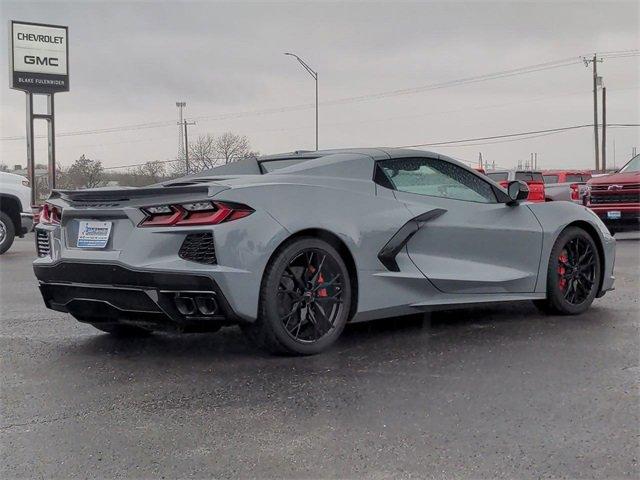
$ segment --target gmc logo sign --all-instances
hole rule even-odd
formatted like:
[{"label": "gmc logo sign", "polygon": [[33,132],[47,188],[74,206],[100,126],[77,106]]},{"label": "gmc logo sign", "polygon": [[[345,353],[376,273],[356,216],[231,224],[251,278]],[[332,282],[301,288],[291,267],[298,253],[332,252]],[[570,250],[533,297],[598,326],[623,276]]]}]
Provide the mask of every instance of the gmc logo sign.
[{"label": "gmc logo sign", "polygon": [[56,57],[42,57],[30,55],[25,55],[24,60],[25,64],[32,65],[54,66],[55,67],[59,66],[59,59]]}]

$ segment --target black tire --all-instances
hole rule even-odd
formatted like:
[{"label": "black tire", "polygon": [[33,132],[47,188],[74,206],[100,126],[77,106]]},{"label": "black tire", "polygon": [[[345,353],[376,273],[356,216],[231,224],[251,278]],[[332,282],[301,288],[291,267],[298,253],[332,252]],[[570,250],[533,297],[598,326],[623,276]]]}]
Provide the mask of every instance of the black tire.
[{"label": "black tire", "polygon": [[[286,243],[278,250],[266,268],[261,285],[258,318],[254,323],[241,325],[243,332],[254,344],[273,354],[310,355],[322,352],[335,342],[342,332],[349,317],[351,302],[351,286],[349,272],[342,258],[335,248],[325,241],[311,237],[302,237]],[[323,278],[324,273],[332,278]],[[308,260],[308,267],[303,266]]]},{"label": "black tire", "polygon": [[114,324],[110,324],[92,323],[91,325],[97,329],[110,334],[115,337],[122,338],[130,338],[145,337],[150,335],[153,331],[130,325]]},{"label": "black tire", "polygon": [[13,222],[9,216],[5,212],[0,212],[0,254],[4,254],[12,245],[14,241],[15,237],[15,227]]},{"label": "black tire", "polygon": [[597,247],[592,237],[584,230],[577,227],[568,227],[560,234],[551,252],[548,266],[547,281],[547,299],[534,302],[544,312],[552,314],[571,315],[581,314],[589,308],[598,293],[601,271],[601,258]]}]

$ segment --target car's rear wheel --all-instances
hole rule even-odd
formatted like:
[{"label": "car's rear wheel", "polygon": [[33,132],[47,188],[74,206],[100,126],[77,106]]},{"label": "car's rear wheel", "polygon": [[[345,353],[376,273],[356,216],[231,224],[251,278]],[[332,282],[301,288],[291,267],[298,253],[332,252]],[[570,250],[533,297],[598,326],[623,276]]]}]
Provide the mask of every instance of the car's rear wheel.
[{"label": "car's rear wheel", "polygon": [[13,222],[9,216],[5,212],[0,212],[0,254],[5,253],[12,245],[14,241],[15,235],[15,228]]},{"label": "car's rear wheel", "polygon": [[242,329],[253,342],[272,353],[303,355],[316,354],[328,348],[340,336],[348,319],[351,302],[351,286],[349,272],[342,258],[335,248],[325,241],[309,237],[303,237],[287,243],[277,253],[265,270],[261,288],[258,319],[254,323],[242,325]]},{"label": "car's rear wheel", "polygon": [[601,268],[601,261],[598,249],[592,237],[583,229],[576,227],[569,227],[562,232],[555,243],[550,256],[547,278],[547,299],[535,303],[546,312],[567,315],[574,315],[582,313],[587,310],[595,298],[598,292]]},{"label": "car's rear wheel", "polygon": [[110,334],[116,337],[121,338],[127,338],[144,337],[150,335],[153,331],[130,325],[116,324],[111,324],[92,323],[91,325],[97,329]]}]

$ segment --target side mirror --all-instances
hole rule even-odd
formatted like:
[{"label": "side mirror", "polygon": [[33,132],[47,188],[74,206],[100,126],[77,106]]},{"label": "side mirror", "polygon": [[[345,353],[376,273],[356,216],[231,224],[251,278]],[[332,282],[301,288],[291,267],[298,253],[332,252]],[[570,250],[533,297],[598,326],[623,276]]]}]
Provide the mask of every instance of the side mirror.
[{"label": "side mirror", "polygon": [[507,205],[515,205],[522,200],[526,200],[529,194],[529,189],[528,185],[524,182],[519,180],[508,182],[507,191],[510,200]]}]

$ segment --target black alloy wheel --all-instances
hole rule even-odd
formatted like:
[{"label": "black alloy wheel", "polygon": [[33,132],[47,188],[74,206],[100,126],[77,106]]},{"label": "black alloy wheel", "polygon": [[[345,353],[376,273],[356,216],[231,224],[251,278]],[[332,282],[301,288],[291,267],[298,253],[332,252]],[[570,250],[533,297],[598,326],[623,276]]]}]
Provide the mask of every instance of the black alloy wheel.
[{"label": "black alloy wheel", "polygon": [[551,313],[571,315],[579,314],[587,310],[597,295],[600,282],[601,270],[601,258],[594,239],[583,229],[576,227],[569,227],[562,232],[554,244],[549,262],[547,281],[547,300],[536,302],[538,306]]},{"label": "black alloy wheel", "polygon": [[592,291],[597,280],[595,276],[596,268],[596,252],[594,247],[590,243],[583,240],[579,235],[573,238],[564,246],[558,259],[558,286],[563,295],[564,299],[572,305],[578,305],[584,302]]},{"label": "black alloy wheel", "polygon": [[349,273],[343,260],[335,248],[327,242],[316,238],[302,237],[285,244],[277,253],[266,269],[262,283],[259,310],[259,317],[256,322],[241,326],[249,338],[263,348],[273,353],[281,353],[303,355],[315,354],[328,348],[340,335],[348,319],[351,302],[351,283]]},{"label": "black alloy wheel", "polygon": [[291,260],[281,275],[278,291],[278,311],[285,330],[295,340],[303,343],[316,342],[335,328],[336,320],[340,315],[343,304],[343,274],[336,260],[325,251],[317,248],[310,248],[301,251]]}]

